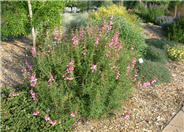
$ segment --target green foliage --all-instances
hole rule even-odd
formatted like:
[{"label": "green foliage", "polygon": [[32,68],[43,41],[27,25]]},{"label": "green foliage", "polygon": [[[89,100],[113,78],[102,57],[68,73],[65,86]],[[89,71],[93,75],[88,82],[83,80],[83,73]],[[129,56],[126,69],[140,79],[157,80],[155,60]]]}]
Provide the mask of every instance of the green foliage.
[{"label": "green foliage", "polygon": [[166,31],[168,35],[168,37],[171,41],[172,40],[180,42],[184,42],[184,17],[180,17],[175,19],[174,18],[174,22],[165,26],[164,28]]},{"label": "green foliage", "polygon": [[144,81],[149,81],[155,78],[159,79],[157,81],[158,83],[165,82],[170,82],[172,77],[171,72],[162,64],[158,62],[153,62],[149,60],[144,60],[144,62],[140,64],[137,64],[136,67],[138,70],[138,72],[139,78],[143,80]]},{"label": "green foliage", "polygon": [[[51,111],[48,111],[48,108],[43,108],[43,106],[40,106],[36,103],[34,103],[29,92],[28,93],[29,89],[25,87],[20,88],[17,90],[13,90],[13,88],[11,88],[3,87],[1,93],[1,105],[2,111],[1,118],[1,130],[4,131],[26,131],[30,132],[35,131],[71,131],[70,127],[74,121],[74,119],[70,119],[68,115],[63,115],[57,114],[59,115],[52,114],[56,112],[55,111],[52,107],[49,107]],[[54,126],[44,120],[46,114],[47,114],[51,115],[51,119],[60,119],[62,120],[62,124],[58,124]],[[11,92],[15,92],[19,94],[18,96],[11,96]],[[41,112],[36,116],[32,115],[34,114],[32,113],[37,111]]]},{"label": "green foliage", "polygon": [[167,63],[167,55],[165,51],[161,49],[153,47],[154,46],[151,46],[147,47],[147,48],[146,52],[147,50],[145,57],[148,61],[149,60],[156,62],[159,62],[165,64]]},{"label": "green foliage", "polygon": [[[118,38],[118,33],[115,29],[113,30],[107,30],[107,23],[101,27],[97,27],[97,25],[90,24],[85,28],[81,27],[79,31],[74,32],[72,38],[67,38],[55,46],[50,46],[40,49],[43,50],[37,53],[41,54],[37,58],[35,69],[36,74],[38,81],[34,89],[38,94],[39,101],[37,102],[45,106],[50,105],[51,108],[55,109],[55,114],[70,114],[71,112],[78,111],[78,114],[83,117],[98,118],[96,119],[102,118],[107,114],[120,107],[122,100],[124,100],[131,89],[131,79],[126,79],[131,77],[132,72],[131,68],[130,73],[127,77],[126,72],[126,68],[133,56],[130,56],[131,50],[126,48],[125,44],[121,42]],[[52,86],[50,88],[48,81],[50,77],[49,72],[54,76],[55,82],[52,82]],[[114,41],[117,40],[113,46],[109,44],[112,40],[112,37]],[[96,68],[93,72],[92,67],[94,65],[96,65]],[[95,43],[98,36],[98,44]],[[57,111],[57,107],[62,108]],[[52,52],[48,53],[49,48]],[[70,72],[66,73],[70,68]],[[71,77],[68,81],[67,77]],[[115,65],[114,69],[111,68]]]},{"label": "green foliage", "polygon": [[113,28],[118,29],[120,32],[120,36],[119,36],[122,41],[126,46],[128,48],[129,48],[134,45],[135,46],[135,50],[137,53],[137,57],[139,57],[144,53],[146,46],[144,37],[142,33],[137,29],[123,17],[119,16],[115,16],[114,19],[114,23]]},{"label": "green foliage", "polygon": [[173,43],[174,42],[164,40],[156,39],[152,38],[150,39],[146,39],[146,44],[150,46],[153,46],[160,49],[166,49],[164,48],[168,45],[172,45]]},{"label": "green foliage", "polygon": [[16,37],[20,35],[24,35],[25,36],[31,32],[31,25],[34,26],[39,33],[38,37],[43,37],[41,31],[44,31],[44,35],[46,29],[50,29],[52,30],[61,23],[61,12],[62,12],[65,5],[65,2],[63,1],[53,1],[55,2],[49,1],[35,1],[31,2],[33,15],[33,21],[31,22],[29,18],[28,4],[27,1],[16,1],[10,2],[12,1],[5,1],[7,2],[2,2],[2,20],[3,18],[4,22],[2,22],[2,39],[7,39],[8,36]]},{"label": "green foliage", "polygon": [[156,18],[160,16],[163,16],[164,15],[167,8],[167,6],[161,5],[153,5],[147,6],[147,5],[143,3],[139,3],[141,4],[138,4],[135,10],[135,13],[139,15],[141,17],[147,22],[152,22],[154,23]]},{"label": "green foliage", "polygon": [[1,26],[2,40],[7,39],[7,37],[16,37],[20,35],[26,35],[30,33],[31,31],[31,27],[28,16],[28,10],[26,2],[1,2],[2,12],[2,21],[3,19]]}]

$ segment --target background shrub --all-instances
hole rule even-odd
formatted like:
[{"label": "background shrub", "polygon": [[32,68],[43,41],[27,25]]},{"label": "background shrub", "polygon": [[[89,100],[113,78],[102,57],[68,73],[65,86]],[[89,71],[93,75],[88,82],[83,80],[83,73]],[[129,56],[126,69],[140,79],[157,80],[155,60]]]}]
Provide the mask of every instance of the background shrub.
[{"label": "background shrub", "polygon": [[109,17],[110,15],[117,16],[122,16],[129,22],[133,24],[133,26],[134,26],[140,30],[142,29],[138,26],[137,27],[139,20],[138,22],[138,17],[135,15],[129,13],[124,6],[120,6],[113,4],[114,5],[104,7],[100,7],[97,12],[94,12],[90,13],[90,17],[95,18],[93,19],[97,19],[99,20],[105,17]]},{"label": "background shrub", "polygon": [[135,13],[139,15],[141,17],[147,22],[152,22],[154,23],[156,18],[164,15],[165,13],[166,7],[163,5],[158,5],[154,4],[156,5],[149,4],[149,6],[146,5],[148,4],[142,3],[139,4],[138,3],[135,9]]},{"label": "background shrub", "polygon": [[136,68],[138,71],[139,78],[143,80],[144,81],[149,81],[154,79],[155,78],[159,79],[157,81],[158,83],[165,82],[170,82],[172,77],[171,72],[162,64],[158,62],[153,62],[149,60],[144,60],[144,62],[140,64],[140,63],[136,65]]},{"label": "background shrub", "polygon": [[2,17],[3,21],[1,26],[2,32],[2,39],[6,41],[9,36],[16,37],[20,35],[27,36],[31,31],[31,25],[33,25],[39,34],[37,39],[42,38],[45,36],[46,29],[54,30],[54,28],[61,24],[61,12],[62,12],[66,2],[56,1],[53,2],[49,1],[33,1],[31,2],[33,15],[33,18],[32,23],[29,18],[28,5],[27,1],[3,1],[2,4]]},{"label": "background shrub", "polygon": [[139,30],[135,29],[133,25],[127,21],[124,17],[119,16],[115,16],[114,19],[114,23],[113,28],[118,29],[120,31],[120,35],[119,36],[123,43],[125,43],[125,44],[127,48],[131,48],[131,46],[135,46],[135,52],[137,52],[137,57],[140,57],[145,51],[146,46],[145,41],[145,39],[143,35]]},{"label": "background shrub", "polygon": [[184,42],[184,17],[180,17],[176,19],[174,19],[174,22],[170,24],[166,25],[164,29],[166,30],[167,34],[169,39],[172,40],[180,42]]}]

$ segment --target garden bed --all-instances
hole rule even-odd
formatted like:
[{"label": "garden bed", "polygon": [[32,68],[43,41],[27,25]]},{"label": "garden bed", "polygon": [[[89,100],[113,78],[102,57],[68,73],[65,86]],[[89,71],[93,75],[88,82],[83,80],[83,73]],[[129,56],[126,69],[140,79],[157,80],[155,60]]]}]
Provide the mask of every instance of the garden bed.
[{"label": "garden bed", "polygon": [[[154,132],[163,130],[164,127],[169,123],[173,116],[177,113],[181,106],[183,102],[184,98],[184,77],[183,79],[184,73],[184,64],[180,63],[172,62],[170,62],[167,66],[170,70],[172,73],[172,81],[169,83],[164,83],[157,85],[149,87],[144,87],[134,88],[134,92],[132,95],[125,104],[120,112],[116,113],[112,119],[103,120],[99,121],[93,120],[88,120],[86,121],[80,120],[76,123],[74,127],[76,132],[96,131],[100,132],[109,131],[124,131],[122,132],[128,131],[126,132],[133,131],[154,131]],[[130,116],[126,116],[127,113]]]}]

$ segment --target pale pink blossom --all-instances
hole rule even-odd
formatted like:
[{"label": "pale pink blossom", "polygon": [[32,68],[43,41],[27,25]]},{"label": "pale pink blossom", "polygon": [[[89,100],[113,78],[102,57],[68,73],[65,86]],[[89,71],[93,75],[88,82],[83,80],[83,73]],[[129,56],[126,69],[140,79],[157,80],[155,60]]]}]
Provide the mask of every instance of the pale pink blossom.
[{"label": "pale pink blossom", "polygon": [[32,87],[35,87],[37,81],[36,76],[36,74],[33,74],[30,78],[30,82]]},{"label": "pale pink blossom", "polygon": [[138,75],[137,71],[134,75],[134,80],[135,82],[137,77]]},{"label": "pale pink blossom", "polygon": [[64,80],[73,80],[73,77],[71,76],[64,78]]},{"label": "pale pink blossom", "polygon": [[39,114],[39,111],[37,111],[32,114],[35,115],[35,116]]},{"label": "pale pink blossom", "polygon": [[136,59],[134,58],[130,61],[134,64],[136,63]]},{"label": "pale pink blossom", "polygon": [[82,54],[85,55],[86,55],[87,52],[86,51],[82,51]]},{"label": "pale pink blossom", "polygon": [[58,124],[61,124],[61,120],[60,121],[59,119]]},{"label": "pale pink blossom", "polygon": [[19,94],[15,92],[13,92],[8,95],[10,96],[14,96],[12,97],[19,96]]},{"label": "pale pink blossom", "polygon": [[120,75],[120,71],[117,71],[116,75],[116,79],[118,79]]},{"label": "pale pink blossom", "polygon": [[131,50],[134,50],[134,46],[133,47],[132,45]]},{"label": "pale pink blossom", "polygon": [[126,75],[127,74],[128,76],[130,69],[130,64],[128,64],[127,69]]},{"label": "pale pink blossom", "polygon": [[55,121],[49,120],[49,123],[53,124],[51,125],[53,126],[57,123],[56,119]]},{"label": "pale pink blossom", "polygon": [[93,73],[96,69],[97,71],[97,65],[91,64],[91,69]]},{"label": "pale pink blossom", "polygon": [[36,49],[34,45],[32,48],[32,55],[35,59],[36,55]]},{"label": "pale pink blossom", "polygon": [[116,69],[118,67],[114,65],[110,68],[112,69]]},{"label": "pale pink blossom", "polygon": [[144,87],[150,86],[150,82],[148,81],[146,82],[144,82]]},{"label": "pale pink blossom", "polygon": [[32,88],[30,91],[31,96],[32,94],[32,99],[36,102],[37,102],[36,93],[32,91],[34,90]]},{"label": "pale pink blossom", "polygon": [[158,78],[156,78],[152,80],[151,83],[151,84],[156,83],[157,79]]},{"label": "pale pink blossom", "polygon": [[113,28],[111,27],[113,26],[109,25],[107,26],[108,30],[111,30]]},{"label": "pale pink blossom", "polygon": [[99,38],[97,37],[96,36],[95,46],[97,46],[99,42]]},{"label": "pale pink blossom", "polygon": [[32,68],[32,65],[31,67],[26,59],[25,64],[30,71],[34,70]]},{"label": "pale pink blossom", "polygon": [[141,87],[142,85],[140,79],[137,84],[138,87]]},{"label": "pale pink blossom", "polygon": [[71,116],[71,117],[75,117],[75,115],[72,111]]},{"label": "pale pink blossom", "polygon": [[50,119],[50,118],[48,114],[46,114],[45,119],[46,122],[51,120]]},{"label": "pale pink blossom", "polygon": [[47,30],[46,32],[47,40],[49,37],[49,30]]}]

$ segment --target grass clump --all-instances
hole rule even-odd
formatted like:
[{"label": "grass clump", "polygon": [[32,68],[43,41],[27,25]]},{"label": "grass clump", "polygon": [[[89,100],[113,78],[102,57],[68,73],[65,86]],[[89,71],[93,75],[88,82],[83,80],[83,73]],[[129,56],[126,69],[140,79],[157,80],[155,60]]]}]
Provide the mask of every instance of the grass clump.
[{"label": "grass clump", "polygon": [[161,49],[157,48],[156,48],[153,46],[148,46],[146,52],[145,59],[150,60],[155,62],[159,62],[165,64],[168,62],[167,57],[167,55],[165,51]]},{"label": "grass clump", "polygon": [[158,62],[153,62],[149,60],[144,60],[144,62],[140,64],[137,64],[136,67],[138,70],[138,72],[141,80],[142,79],[144,81],[149,81],[155,79],[153,78],[157,78],[157,82],[159,83],[166,82],[170,82],[172,77],[171,72],[162,64]]}]

